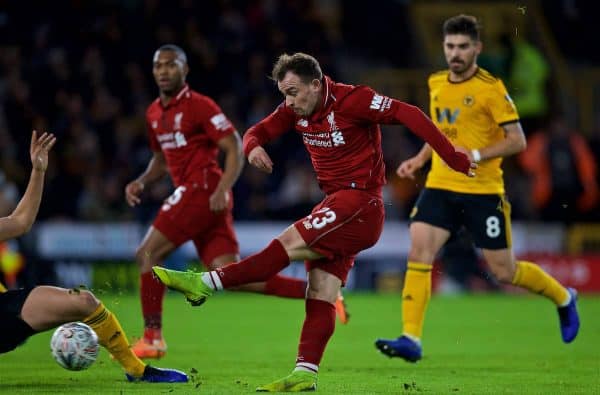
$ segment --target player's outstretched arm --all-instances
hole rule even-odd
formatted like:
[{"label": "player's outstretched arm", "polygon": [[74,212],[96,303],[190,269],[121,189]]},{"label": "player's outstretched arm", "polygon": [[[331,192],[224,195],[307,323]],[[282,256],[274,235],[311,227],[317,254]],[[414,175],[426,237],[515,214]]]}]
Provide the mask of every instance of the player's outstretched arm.
[{"label": "player's outstretched arm", "polygon": [[229,198],[229,192],[238,178],[244,165],[244,159],[242,149],[241,139],[237,131],[232,134],[220,139],[217,144],[221,150],[225,153],[224,170],[223,174],[215,190],[209,199],[209,206],[212,211],[220,211],[224,209],[228,206]]},{"label": "player's outstretched arm", "polygon": [[416,135],[420,137],[437,152],[450,168],[470,176],[474,176],[473,169],[477,167],[464,153],[457,150],[446,137],[435,125],[418,107],[378,94],[369,87],[364,86],[358,88],[345,99],[347,111],[357,119],[383,124],[403,124],[407,127]]},{"label": "player's outstretched arm", "polygon": [[469,176],[475,176],[473,171],[477,166],[465,153],[461,152],[454,147],[446,137],[424,113],[417,107],[398,101],[394,101],[397,106],[396,112],[399,121],[408,127],[412,132],[426,141],[429,146],[439,154],[446,164],[453,169]]},{"label": "player's outstretched arm", "polygon": [[127,184],[125,188],[125,197],[129,206],[133,207],[141,202],[140,196],[146,185],[158,181],[167,174],[167,170],[166,161],[162,152],[154,152],[153,156],[144,172],[136,179]]},{"label": "player's outstretched arm", "polygon": [[48,164],[48,153],[57,140],[53,134],[43,133],[38,137],[37,131],[33,131],[30,146],[30,155],[32,163],[32,169],[30,179],[26,191],[12,214],[6,217],[0,218],[0,240],[4,240],[19,236],[27,232],[33,224],[38,213],[42,195],[44,183],[44,177]]}]

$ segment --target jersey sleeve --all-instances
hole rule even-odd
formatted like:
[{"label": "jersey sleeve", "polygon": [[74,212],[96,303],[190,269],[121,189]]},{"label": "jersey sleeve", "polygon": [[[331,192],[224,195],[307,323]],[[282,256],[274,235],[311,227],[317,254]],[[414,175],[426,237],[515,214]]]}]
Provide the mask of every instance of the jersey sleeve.
[{"label": "jersey sleeve", "polygon": [[378,93],[371,88],[366,86],[358,86],[344,99],[343,108],[348,115],[359,121],[384,124],[403,123],[396,119],[394,115],[400,102]]},{"label": "jersey sleeve", "polygon": [[487,98],[487,106],[494,121],[499,125],[515,122],[519,121],[519,116],[515,105],[507,91],[505,86],[502,81],[498,79],[493,88],[488,91],[489,95]]},{"label": "jersey sleeve", "polygon": [[417,107],[380,94],[368,87],[363,86],[358,88],[347,97],[344,103],[344,111],[358,121],[382,124],[403,124],[412,132],[421,138],[433,148],[450,167],[465,174],[470,171],[470,162],[465,154],[457,152],[446,137],[424,113]]},{"label": "jersey sleeve", "polygon": [[275,139],[284,133],[293,129],[295,121],[295,115],[282,103],[275,111],[255,125],[248,129],[248,130],[243,137],[243,149],[246,156],[255,148]]},{"label": "jersey sleeve", "polygon": [[232,123],[222,111],[220,107],[212,100],[208,98],[204,98],[204,100],[199,100],[196,105],[198,108],[197,112],[198,116],[198,122],[202,129],[211,140],[216,143],[222,138],[227,136],[235,132],[235,128]]}]

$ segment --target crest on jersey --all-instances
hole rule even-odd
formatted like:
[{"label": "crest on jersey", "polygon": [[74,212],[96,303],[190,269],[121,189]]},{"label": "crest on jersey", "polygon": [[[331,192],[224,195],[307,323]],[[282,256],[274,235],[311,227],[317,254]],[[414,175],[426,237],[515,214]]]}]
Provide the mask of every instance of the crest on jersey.
[{"label": "crest on jersey", "polygon": [[176,113],[174,119],[174,123],[173,130],[175,130],[176,131],[181,129],[181,124],[183,116],[183,112],[178,112],[180,113]]},{"label": "crest on jersey", "polygon": [[468,95],[464,97],[463,102],[464,105],[469,107],[473,105],[475,102],[474,96]]},{"label": "crest on jersey", "polygon": [[158,127],[158,123],[155,119],[154,122],[153,120],[151,126],[154,130],[155,129]]},{"label": "crest on jersey", "polygon": [[327,116],[327,120],[329,124],[330,128],[330,131],[335,131],[338,129],[336,124],[335,119],[334,111],[331,111]]},{"label": "crest on jersey", "polygon": [[301,119],[296,123],[300,126],[303,127],[307,127],[308,125],[308,121],[305,119]]}]

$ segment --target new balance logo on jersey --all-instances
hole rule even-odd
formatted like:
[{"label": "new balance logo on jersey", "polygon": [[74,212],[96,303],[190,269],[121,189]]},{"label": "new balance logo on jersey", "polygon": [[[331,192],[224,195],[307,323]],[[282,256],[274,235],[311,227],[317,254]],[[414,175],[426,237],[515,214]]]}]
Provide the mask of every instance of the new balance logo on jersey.
[{"label": "new balance logo on jersey", "polygon": [[436,106],[435,111],[438,124],[439,123],[448,122],[446,123],[452,124],[456,121],[460,111],[459,109],[455,109],[451,113],[451,110],[447,108],[441,109],[437,107]]},{"label": "new balance logo on jersey", "polygon": [[217,130],[224,131],[228,129],[232,126],[230,122],[227,118],[223,113],[220,113],[210,118],[210,121]]}]

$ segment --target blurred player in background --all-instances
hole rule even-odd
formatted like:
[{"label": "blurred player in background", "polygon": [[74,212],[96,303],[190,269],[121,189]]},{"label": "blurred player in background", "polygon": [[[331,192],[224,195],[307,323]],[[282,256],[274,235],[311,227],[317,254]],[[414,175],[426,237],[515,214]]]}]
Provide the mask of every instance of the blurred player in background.
[{"label": "blurred player in background", "polygon": [[298,53],[293,55],[281,54],[273,69],[272,76],[285,100],[273,113],[248,130],[244,137],[244,151],[252,165],[270,174],[274,165],[262,145],[293,129],[302,135],[305,146],[309,153],[321,188],[326,194],[325,199],[314,208],[311,214],[295,222],[269,244],[264,250],[237,263],[205,273],[179,272],[156,267],[152,271],[169,287],[179,290],[194,304],[201,304],[213,292],[267,279],[287,266],[294,260],[305,260],[308,273],[308,289],[306,303],[306,316],[301,334],[295,369],[290,375],[272,383],[259,387],[258,391],[284,391],[293,392],[315,390],[317,385],[317,374],[322,356],[335,327],[335,300],[359,252],[372,246],[377,242],[383,227],[384,215],[382,188],[385,182],[380,129],[379,124],[403,124],[430,144],[453,169],[468,174],[472,164],[466,155],[456,150],[425,114],[416,107],[379,94],[368,87],[340,84],[323,75],[318,61],[310,55]]},{"label": "blurred player in background", "polygon": [[425,186],[411,214],[410,236],[411,242],[402,298],[403,336],[393,340],[378,339],[375,346],[386,355],[415,362],[422,358],[421,339],[425,313],[430,298],[432,264],[439,250],[454,232],[464,225],[472,235],[476,246],[480,248],[492,272],[499,281],[517,286],[543,295],[557,305],[563,342],[569,343],[576,337],[579,327],[575,290],[565,288],[533,262],[516,261],[511,246],[510,205],[505,196],[501,165],[502,158],[522,151],[527,145],[516,109],[502,81],[477,66],[477,57],[482,47],[479,37],[480,28],[475,16],[460,15],[448,19],[443,26],[444,41],[443,46],[449,70],[434,73],[429,79],[431,116],[438,127],[459,147],[464,147],[471,160],[479,164],[477,178],[468,178],[449,169],[440,156],[432,152],[430,145],[426,143],[417,155],[401,163],[397,171],[399,176],[413,178],[415,173],[432,157],[432,165]]},{"label": "blurred player in background", "polygon": [[[161,265],[166,257],[183,243],[192,240],[202,262],[211,270],[239,260],[239,248],[233,225],[231,188],[237,179],[243,166],[243,159],[240,137],[232,124],[213,100],[190,89],[185,81],[189,70],[186,55],[182,49],[174,45],[163,45],[155,52],[153,60],[153,73],[160,95],[148,108],[146,118],[150,144],[153,154],[145,172],[125,187],[125,195],[129,206],[140,204],[140,197],[145,187],[169,174],[176,188],[170,197],[166,199],[149,230],[137,250],[136,259],[141,271],[141,303],[145,326],[144,336],[132,347],[137,356],[143,358],[159,358],[165,354],[167,347],[162,334],[162,306],[166,287],[152,277],[151,268],[156,265]],[[270,278],[265,278],[266,282],[245,285],[237,289],[293,298],[304,298],[306,291],[306,281],[275,275]],[[219,149],[225,153],[224,170],[220,169],[217,159]]]},{"label": "blurred player in background", "polygon": [[[176,370],[155,368],[145,364],[135,356],[129,347],[126,335],[117,319],[91,292],[83,290],[71,290],[49,286],[38,286],[34,288],[12,290],[8,290],[0,282],[0,354],[12,351],[32,335],[51,329],[68,322],[81,321],[90,326],[98,335],[99,341],[125,369],[128,380],[133,381],[162,382],[188,382],[187,374]],[[34,130],[31,141],[30,154],[33,167],[28,185],[23,197],[11,215],[0,218],[0,241],[20,236],[28,231],[33,224],[39,210],[44,184],[44,177],[48,164],[48,153],[56,141],[54,135],[45,133],[38,137]]]}]

